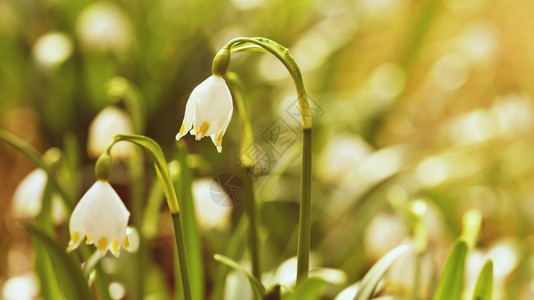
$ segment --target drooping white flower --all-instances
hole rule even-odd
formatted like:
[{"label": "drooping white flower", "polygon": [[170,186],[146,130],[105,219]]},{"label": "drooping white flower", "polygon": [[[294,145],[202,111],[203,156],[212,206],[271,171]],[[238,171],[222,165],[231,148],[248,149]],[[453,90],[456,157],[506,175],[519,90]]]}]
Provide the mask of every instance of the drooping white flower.
[{"label": "drooping white flower", "polygon": [[[41,211],[43,196],[48,177],[45,171],[41,169],[35,169],[22,179],[15,190],[12,200],[12,211],[15,217],[24,219],[27,218],[34,218],[38,216]],[[65,212],[60,199],[56,194],[52,194],[52,220],[54,224],[59,224],[65,220]]]},{"label": "drooping white flower", "polygon": [[[90,157],[97,158],[104,152],[115,134],[133,134],[134,132],[131,119],[125,111],[115,106],[108,106],[101,111],[92,121],[89,128],[89,133],[87,146],[87,150]],[[111,154],[115,159],[130,160],[134,155],[135,149],[133,144],[129,143],[118,143],[111,149]]]},{"label": "drooping white flower", "polygon": [[[200,227],[205,230],[216,229],[223,231],[228,228],[232,209],[231,205],[224,205],[229,203],[233,204],[234,202],[222,187],[216,181],[211,178],[201,178],[203,179],[198,179],[193,182],[193,198],[196,208],[195,210]],[[221,199],[225,199],[222,202]]]},{"label": "drooping white flower", "polygon": [[223,78],[219,76],[212,75],[195,88],[192,92],[187,102],[183,122],[179,132],[176,137],[177,141],[181,138],[188,132],[195,136],[197,141],[206,136],[210,136],[219,153],[222,151],[222,138],[231,119],[233,110],[233,105],[230,91]]},{"label": "drooping white flower", "polygon": [[127,225],[130,214],[126,207],[118,195],[107,181],[98,180],[84,195],[75,207],[71,216],[69,227],[71,236],[67,250],[70,251],[78,247],[85,235],[87,244],[95,244],[103,257],[109,249],[113,255],[118,256],[121,247],[127,249],[130,247],[127,232]]}]

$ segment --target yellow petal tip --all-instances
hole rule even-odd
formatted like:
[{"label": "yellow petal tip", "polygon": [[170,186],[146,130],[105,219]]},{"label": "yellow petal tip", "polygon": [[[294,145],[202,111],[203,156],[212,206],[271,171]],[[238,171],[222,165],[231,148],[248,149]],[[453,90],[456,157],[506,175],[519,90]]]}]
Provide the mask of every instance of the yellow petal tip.
[{"label": "yellow petal tip", "polygon": [[211,125],[207,122],[203,122],[200,127],[200,128],[197,133],[197,139],[202,139],[200,138],[204,137],[208,130],[210,126]]},{"label": "yellow petal tip", "polygon": [[108,242],[107,238],[105,237],[103,237],[98,240],[97,245],[98,250],[102,253],[105,254],[107,248]]}]

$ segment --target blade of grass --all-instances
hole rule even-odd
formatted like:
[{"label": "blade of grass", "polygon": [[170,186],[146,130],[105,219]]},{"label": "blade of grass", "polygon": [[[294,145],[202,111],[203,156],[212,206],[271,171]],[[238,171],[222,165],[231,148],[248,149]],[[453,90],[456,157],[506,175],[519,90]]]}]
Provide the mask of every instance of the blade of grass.
[{"label": "blade of grass", "polygon": [[492,300],[493,276],[493,261],[489,258],[484,265],[481,271],[477,280],[474,292],[471,300]]},{"label": "blade of grass", "polygon": [[197,222],[192,192],[192,176],[191,171],[187,164],[186,160],[188,152],[184,141],[177,142],[178,148],[177,158],[179,165],[179,172],[173,173],[172,168],[171,171],[176,190],[179,194],[178,200],[181,211],[184,233],[185,244],[187,252],[187,262],[189,267],[191,282],[191,287],[193,299],[204,299],[204,268],[202,254],[202,245]]},{"label": "blade of grass", "polygon": [[265,287],[249,272],[241,266],[241,265],[230,258],[219,254],[215,254],[214,259],[238,271],[242,272],[246,276],[250,283],[254,291],[255,295],[257,299],[262,299],[265,293]]},{"label": "blade of grass", "polygon": [[68,299],[91,300],[94,298],[82,273],[81,269],[75,261],[71,257],[67,255],[66,251],[45,233],[34,225],[26,224],[24,227],[29,233],[33,241],[41,247],[45,249],[49,256],[58,277],[63,295],[63,298]]},{"label": "blade of grass", "polygon": [[373,266],[367,273],[362,280],[361,284],[356,295],[354,299],[357,300],[366,300],[371,299],[376,288],[379,282],[387,270],[395,261],[399,257],[408,250],[408,246],[404,245],[395,248],[390,251],[385,255],[376,263]]},{"label": "blade of grass", "polygon": [[455,242],[448,259],[442,276],[437,289],[432,300],[459,300],[461,295],[464,273],[465,258],[467,251],[467,245],[465,241],[460,239]]}]

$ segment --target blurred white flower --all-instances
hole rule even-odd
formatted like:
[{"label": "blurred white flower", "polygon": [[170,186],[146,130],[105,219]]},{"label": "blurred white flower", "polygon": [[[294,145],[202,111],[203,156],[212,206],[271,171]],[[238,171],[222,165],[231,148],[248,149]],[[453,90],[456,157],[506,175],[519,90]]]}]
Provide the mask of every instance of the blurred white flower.
[{"label": "blurred white flower", "polygon": [[[41,169],[35,169],[25,177],[24,177],[15,190],[12,202],[12,211],[15,217],[20,218],[35,218],[41,212],[43,194],[48,178],[46,172]],[[52,220],[55,224],[59,224],[65,220],[65,212],[60,199],[55,193],[52,197]]]},{"label": "blurred white flower", "polygon": [[138,250],[140,243],[140,237],[138,231],[134,227],[128,226],[126,230],[126,232],[127,240],[128,244],[126,248],[129,252],[135,252]]},{"label": "blurred white flower", "polygon": [[[413,241],[407,240],[406,242],[409,246],[408,251],[396,260],[389,269],[385,277],[386,283],[386,293],[409,297],[412,293],[416,267],[417,253]],[[432,276],[435,271],[433,265],[432,257],[429,253],[425,253],[421,258],[419,290],[417,294],[419,299],[428,299],[432,290]]]},{"label": "blurred white flower", "polygon": [[68,36],[62,33],[58,32],[49,32],[38,38],[33,47],[32,52],[35,59],[40,65],[47,67],[52,67],[60,64],[67,60],[71,56],[73,49],[72,41]]},{"label": "blurred white flower", "polygon": [[[93,158],[98,158],[106,149],[115,134],[133,134],[133,128],[131,119],[126,112],[121,109],[114,106],[108,106],[101,111],[94,119],[90,125],[88,139],[87,148],[89,156]],[[129,143],[118,143],[112,147],[111,154],[114,159],[130,160],[134,155],[135,149],[133,144]]]},{"label": "blurred white flower", "polygon": [[126,294],[126,290],[125,285],[119,282],[111,282],[109,286],[109,293],[112,299],[123,299]]},{"label": "blurred white flower", "polygon": [[366,229],[364,235],[364,241],[365,251],[368,257],[373,260],[378,260],[388,252],[400,244],[407,235],[407,230],[402,219],[393,214],[382,213],[375,216]]},{"label": "blurred white flower", "polygon": [[183,122],[179,132],[176,136],[177,141],[183,137],[189,130],[191,134],[196,136],[196,140],[200,140],[205,136],[210,136],[219,153],[222,151],[222,138],[227,128],[232,116],[233,108],[232,97],[228,87],[222,77],[212,75],[196,87],[192,92],[187,102]]},{"label": "blurred white flower", "polygon": [[127,225],[130,214],[121,199],[108,182],[104,181],[98,180],[84,195],[75,207],[71,216],[69,227],[71,236],[67,251],[71,251],[78,247],[85,235],[86,237],[86,243],[91,244],[95,243],[101,255],[104,256],[109,248],[113,255],[118,256],[121,246],[129,251],[130,243],[127,234]]},{"label": "blurred white flower", "polygon": [[372,151],[371,147],[360,137],[353,135],[343,134],[333,137],[322,151],[318,161],[318,175],[324,182],[332,184],[339,184],[350,173],[354,173],[366,156],[368,156]]},{"label": "blurred white flower", "polygon": [[122,53],[128,50],[133,43],[133,32],[131,23],[127,16],[123,11],[121,7],[114,3],[105,1],[101,1],[93,4],[83,10],[78,19],[76,25],[76,31],[79,38],[84,49],[93,52],[99,52],[112,51],[118,53]]},{"label": "blurred white flower", "polygon": [[[273,272],[265,273],[262,282],[267,286],[277,283],[287,286],[295,286],[297,274],[297,266],[298,262],[296,256],[289,258],[280,264]],[[346,274],[338,272],[340,270],[334,270],[332,274],[331,269],[317,268],[321,263],[321,257],[314,252],[310,252],[310,272],[309,277],[318,277],[323,279],[328,282],[337,281],[344,281],[346,278]],[[330,279],[325,279],[325,275]],[[324,270],[327,270],[325,274]]]},{"label": "blurred white flower", "polygon": [[[217,182],[210,178],[204,178],[193,181],[193,195],[195,206],[195,210],[200,227],[206,230],[212,229],[225,230],[229,224],[229,219],[232,209],[230,206],[219,205],[214,201],[218,201],[222,196],[230,200],[226,203],[233,203],[225,191]],[[216,196],[216,200],[212,198]]]},{"label": "blurred white flower", "polygon": [[7,300],[17,300],[36,299],[39,295],[39,284],[37,276],[33,273],[28,273],[23,275],[12,277],[6,280],[2,288],[2,294],[0,298]]}]

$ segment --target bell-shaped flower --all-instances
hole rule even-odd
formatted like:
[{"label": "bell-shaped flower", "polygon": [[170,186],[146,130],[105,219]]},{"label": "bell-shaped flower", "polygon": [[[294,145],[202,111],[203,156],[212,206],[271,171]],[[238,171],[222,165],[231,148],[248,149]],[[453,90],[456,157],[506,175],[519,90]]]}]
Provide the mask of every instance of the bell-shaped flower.
[{"label": "bell-shaped flower", "polygon": [[[97,158],[104,152],[115,134],[133,134],[134,132],[131,119],[125,111],[115,106],[108,106],[101,111],[93,120],[90,125],[87,146],[87,150],[90,157]],[[130,143],[117,143],[111,151],[111,155],[116,159],[121,160],[131,160],[135,152],[135,146]]]},{"label": "bell-shaped flower", "polygon": [[[41,211],[44,192],[48,178],[46,172],[41,169],[35,169],[22,179],[16,188],[12,200],[12,211],[14,216],[21,219],[32,219],[37,217]],[[60,199],[57,194],[53,194],[51,199],[52,201],[52,220],[55,225],[62,223],[65,219],[65,212]]]},{"label": "bell-shaped flower", "polygon": [[181,138],[188,132],[195,136],[197,141],[206,136],[210,136],[219,153],[222,151],[222,138],[231,119],[233,110],[232,97],[230,91],[223,78],[219,76],[212,75],[195,88],[192,92],[188,100],[182,125],[179,132],[176,137],[177,141]]},{"label": "bell-shaped flower", "polygon": [[113,255],[118,256],[120,248],[122,247],[128,250],[130,246],[129,240],[127,234],[127,225],[130,214],[119,196],[107,181],[98,180],[84,195],[75,207],[71,216],[69,227],[71,236],[67,250],[70,251],[78,247],[85,235],[87,244],[95,244],[103,257],[109,249]]}]

